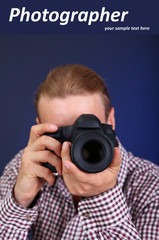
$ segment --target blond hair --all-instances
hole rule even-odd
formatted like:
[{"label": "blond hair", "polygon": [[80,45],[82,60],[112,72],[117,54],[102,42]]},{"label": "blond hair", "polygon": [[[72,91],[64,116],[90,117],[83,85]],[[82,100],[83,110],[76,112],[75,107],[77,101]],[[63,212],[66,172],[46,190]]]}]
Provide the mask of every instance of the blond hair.
[{"label": "blond hair", "polygon": [[64,98],[68,96],[69,95],[82,95],[90,93],[98,93],[101,95],[103,103],[105,107],[106,119],[107,119],[110,111],[111,105],[110,97],[108,91],[108,90],[103,80],[96,72],[89,68],[85,66],[76,64],[69,64],[65,65],[59,66],[50,71],[45,81],[41,83],[37,91],[35,102],[35,106],[38,113],[38,103],[41,96],[45,96],[51,98]]}]

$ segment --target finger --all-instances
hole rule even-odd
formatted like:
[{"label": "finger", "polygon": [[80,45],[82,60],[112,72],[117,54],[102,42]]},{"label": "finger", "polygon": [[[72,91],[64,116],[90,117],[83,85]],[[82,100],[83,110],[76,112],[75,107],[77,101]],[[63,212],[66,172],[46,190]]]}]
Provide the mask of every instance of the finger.
[{"label": "finger", "polygon": [[83,172],[73,163],[72,162],[70,154],[70,148],[71,144],[68,142],[64,142],[62,146],[61,156],[62,160],[62,164],[63,170],[65,173],[73,174],[77,176],[75,177],[81,179],[85,173]]},{"label": "finger", "polygon": [[56,132],[58,129],[59,128],[55,125],[47,123],[42,123],[44,124],[38,124],[31,127],[30,135],[28,145],[32,144],[34,141],[46,132]]},{"label": "finger", "polygon": [[114,156],[112,162],[109,167],[109,168],[114,169],[115,169],[119,168],[121,163],[122,157],[121,156],[120,149],[117,147],[115,147],[114,150]]},{"label": "finger", "polygon": [[35,169],[34,169],[36,176],[45,180],[46,180],[47,183],[51,186],[52,186],[55,180],[55,177],[53,173],[47,168],[43,167],[39,165],[36,165]]},{"label": "finger", "polygon": [[67,170],[69,169],[71,170],[72,162],[70,154],[70,143],[68,142],[64,142],[62,146],[61,156],[62,160],[63,167],[67,169]]},{"label": "finger", "polygon": [[40,164],[48,162],[49,163],[56,168],[57,171],[61,176],[62,172],[62,164],[61,160],[58,156],[54,154],[51,151],[47,150],[43,150],[45,151],[32,152],[31,151],[30,156],[27,155],[26,160],[27,162],[28,157],[31,159],[29,160],[35,163]]},{"label": "finger", "polygon": [[43,151],[45,152],[43,157],[43,161],[41,162],[45,163],[44,162],[46,163],[47,162],[49,163],[57,169],[55,170],[59,173],[58,174],[62,175],[62,162],[61,158],[60,158],[56,155],[54,154],[50,151]]},{"label": "finger", "polygon": [[65,169],[66,170],[70,169],[71,171],[72,160],[71,162],[70,151],[70,143],[68,142],[64,142],[62,146],[61,156],[62,160],[62,164]]},{"label": "finger", "polygon": [[54,152],[57,156],[61,157],[61,143],[55,139],[49,136],[44,135],[40,137],[34,142],[25,149],[25,151],[34,151],[32,152],[40,151],[48,149]]}]

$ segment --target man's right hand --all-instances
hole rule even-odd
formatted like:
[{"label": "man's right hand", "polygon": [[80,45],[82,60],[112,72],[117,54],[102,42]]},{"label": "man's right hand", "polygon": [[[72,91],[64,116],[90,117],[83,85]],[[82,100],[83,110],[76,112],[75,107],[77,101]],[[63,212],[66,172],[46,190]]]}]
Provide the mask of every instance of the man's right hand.
[{"label": "man's right hand", "polygon": [[[17,204],[23,207],[28,207],[32,202],[39,191],[44,185],[47,181],[50,186],[54,184],[55,178],[54,174],[47,168],[40,163],[47,162],[54,166],[59,174],[63,173],[62,172],[61,153],[61,143],[54,139],[50,137],[42,134],[46,132],[56,132],[58,128],[57,126],[46,123],[36,125],[31,128],[29,141],[27,146],[24,150],[18,176],[14,189],[14,197]],[[51,149],[54,153],[50,152]]]}]

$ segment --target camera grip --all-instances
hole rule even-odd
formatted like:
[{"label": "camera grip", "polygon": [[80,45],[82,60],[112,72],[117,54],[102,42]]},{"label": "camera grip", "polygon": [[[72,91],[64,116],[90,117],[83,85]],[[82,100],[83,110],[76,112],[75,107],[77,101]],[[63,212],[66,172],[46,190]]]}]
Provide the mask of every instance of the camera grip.
[{"label": "camera grip", "polygon": [[52,165],[50,163],[46,162],[47,163],[42,163],[42,167],[43,166],[49,169],[54,173],[58,173],[57,172],[56,168]]}]

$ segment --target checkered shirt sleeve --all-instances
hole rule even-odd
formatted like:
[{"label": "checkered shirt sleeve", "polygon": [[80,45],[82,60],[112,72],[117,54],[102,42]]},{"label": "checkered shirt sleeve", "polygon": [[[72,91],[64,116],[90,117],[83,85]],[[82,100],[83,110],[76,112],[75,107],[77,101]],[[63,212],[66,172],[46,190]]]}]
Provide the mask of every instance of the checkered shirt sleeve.
[{"label": "checkered shirt sleeve", "polygon": [[46,184],[41,190],[40,195],[33,208],[23,208],[17,205],[13,197],[13,190],[21,160],[22,152],[19,153],[6,167],[0,181],[0,240],[10,240],[14,239],[21,240],[29,240],[28,234],[32,229],[32,240],[39,240],[102,240],[106,239],[113,240],[159,240],[159,168],[148,161],[134,157],[131,153],[127,153],[125,149],[119,144],[122,156],[122,162],[118,176],[118,183],[115,187],[108,191],[92,197],[86,198],[82,198],[78,205],[78,211],[76,211],[71,195],[66,187],[62,177],[57,175],[56,183],[51,187]]},{"label": "checkered shirt sleeve", "polygon": [[2,240],[9,239],[27,239],[28,232],[31,227],[31,226],[36,219],[37,217],[37,206],[32,209],[26,209],[18,206],[14,200],[13,195],[13,187],[15,184],[21,159],[22,153],[22,151],[20,151],[9,165],[6,166],[4,173],[0,180],[0,239],[4,239]]}]

